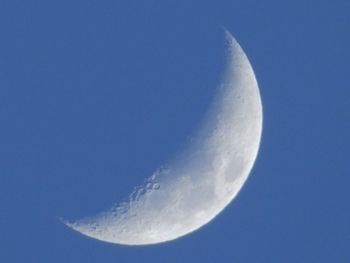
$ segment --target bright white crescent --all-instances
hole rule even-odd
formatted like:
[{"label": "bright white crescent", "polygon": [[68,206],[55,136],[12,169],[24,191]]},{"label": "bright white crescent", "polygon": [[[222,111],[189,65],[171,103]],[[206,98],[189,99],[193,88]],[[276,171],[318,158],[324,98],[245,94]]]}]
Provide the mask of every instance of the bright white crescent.
[{"label": "bright white crescent", "polygon": [[242,187],[250,172],[258,152],[262,129],[262,106],[257,82],[252,68],[244,52],[230,33],[226,32],[228,47],[227,66],[216,97],[210,110],[199,130],[194,137],[195,138],[181,155],[167,166],[159,169],[141,186],[134,190],[127,201],[114,206],[109,210],[96,216],[71,222],[64,222],[71,228],[83,234],[96,239],[113,243],[132,245],[145,245],[169,241],[188,234],[206,224],[221,212],[234,198]]}]

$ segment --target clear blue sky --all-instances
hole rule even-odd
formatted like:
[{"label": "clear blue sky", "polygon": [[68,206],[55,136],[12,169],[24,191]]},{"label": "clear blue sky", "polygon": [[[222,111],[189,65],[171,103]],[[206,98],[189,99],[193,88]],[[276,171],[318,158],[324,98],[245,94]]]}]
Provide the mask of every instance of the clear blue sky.
[{"label": "clear blue sky", "polygon": [[[211,1],[159,0],[131,1],[107,0],[82,1],[74,0],[0,0],[0,262],[13,262],[153,262],[350,262],[350,139],[350,93],[349,86],[350,66],[350,2],[346,0],[324,1],[295,1],[225,0]],[[233,203],[211,223],[193,234],[166,244],[141,247],[130,247],[108,244],[87,238],[69,229],[59,222],[58,217],[72,219],[98,212],[124,197],[181,147],[201,119],[213,96],[224,62],[224,40],[222,26],[226,27],[238,40],[246,52],[253,66],[260,86],[264,109],[264,131],[259,155],[248,182]]]}]

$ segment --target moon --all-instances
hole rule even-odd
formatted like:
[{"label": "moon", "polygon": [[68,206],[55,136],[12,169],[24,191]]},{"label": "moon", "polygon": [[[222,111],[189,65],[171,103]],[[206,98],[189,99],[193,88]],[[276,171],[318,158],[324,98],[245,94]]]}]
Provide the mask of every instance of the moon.
[{"label": "moon", "polygon": [[87,236],[106,242],[129,245],[143,245],[154,244],[173,240],[193,232],[208,223],[220,213],[235,197],[243,186],[248,177],[256,158],[260,144],[262,129],[262,105],[258,86],[253,70],[247,57],[241,47],[230,33],[226,31],[227,51],[226,67],[212,104],[191,141],[179,155],[167,165],[159,168],[141,185],[135,188],[126,201],[113,205],[111,209],[97,215],[77,220],[72,222],[64,221],[67,226]]}]

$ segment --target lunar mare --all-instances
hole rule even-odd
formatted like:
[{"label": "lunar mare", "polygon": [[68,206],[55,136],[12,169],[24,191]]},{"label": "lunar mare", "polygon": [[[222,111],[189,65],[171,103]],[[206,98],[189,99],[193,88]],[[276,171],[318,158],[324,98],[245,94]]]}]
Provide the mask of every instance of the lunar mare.
[{"label": "lunar mare", "polygon": [[159,169],[140,186],[136,188],[125,202],[115,205],[109,210],[94,216],[72,222],[64,222],[71,228],[87,236],[103,241],[114,243],[130,245],[140,245],[153,244],[172,240],[190,233],[211,221],[216,216],[232,201],[242,187],[250,172],[258,152],[262,129],[262,106],[257,82],[252,68],[244,52],[230,33],[226,32],[228,50],[227,55],[227,65],[214,102],[193,140],[179,157],[168,165]]}]

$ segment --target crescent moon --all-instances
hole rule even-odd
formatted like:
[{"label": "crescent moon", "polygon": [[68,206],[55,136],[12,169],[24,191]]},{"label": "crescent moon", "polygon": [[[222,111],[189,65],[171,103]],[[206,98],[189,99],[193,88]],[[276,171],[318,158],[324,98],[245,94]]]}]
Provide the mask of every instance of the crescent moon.
[{"label": "crescent moon", "polygon": [[140,186],[135,188],[126,202],[116,204],[109,210],[94,216],[70,222],[63,222],[69,227],[85,235],[102,241],[120,244],[133,245],[146,245],[170,241],[190,233],[205,225],[218,215],[235,197],[246,181],[255,161],[260,144],[262,129],[262,105],[258,85],[252,68],[243,50],[231,34],[226,31],[227,47],[227,65],[212,105],[194,138],[180,155],[168,165],[159,169]]}]

